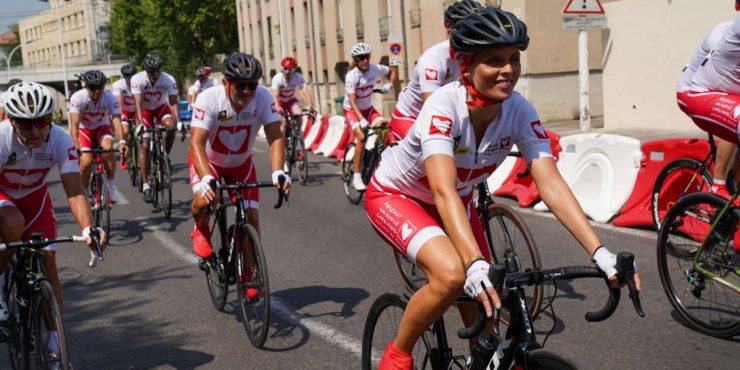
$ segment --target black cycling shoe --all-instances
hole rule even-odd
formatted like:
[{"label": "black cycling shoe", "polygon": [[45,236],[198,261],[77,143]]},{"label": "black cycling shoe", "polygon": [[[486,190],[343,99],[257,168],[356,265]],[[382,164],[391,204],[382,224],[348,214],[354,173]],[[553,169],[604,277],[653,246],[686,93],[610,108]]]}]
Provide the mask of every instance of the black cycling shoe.
[{"label": "black cycling shoe", "polygon": [[149,203],[153,203],[154,199],[153,198],[153,193],[151,188],[148,188],[143,191],[143,196],[144,202]]}]

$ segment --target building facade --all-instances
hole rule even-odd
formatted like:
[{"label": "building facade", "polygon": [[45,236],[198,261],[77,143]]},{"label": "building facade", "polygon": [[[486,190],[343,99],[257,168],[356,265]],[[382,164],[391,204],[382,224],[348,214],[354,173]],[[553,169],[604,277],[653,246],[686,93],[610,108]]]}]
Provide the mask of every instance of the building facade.
[{"label": "building facade", "polygon": [[[109,14],[110,8],[109,0],[50,0],[50,9],[31,17],[24,18],[19,21],[19,31],[23,56],[24,68],[40,68],[57,66],[61,65],[61,44],[63,44],[66,64],[71,65],[86,64],[102,59],[108,55]],[[60,30],[62,39],[60,42]]]}]

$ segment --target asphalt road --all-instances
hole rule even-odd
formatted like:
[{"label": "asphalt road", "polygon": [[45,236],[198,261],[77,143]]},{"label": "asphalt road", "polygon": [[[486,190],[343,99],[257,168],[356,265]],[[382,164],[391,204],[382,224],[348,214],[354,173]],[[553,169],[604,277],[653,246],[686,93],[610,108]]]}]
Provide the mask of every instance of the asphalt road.
[{"label": "asphalt road", "polygon": [[[139,193],[127,184],[128,176],[122,170],[116,180],[124,199],[112,212],[112,241],[104,260],[97,268],[87,268],[88,252],[82,245],[64,245],[57,258],[64,287],[66,324],[74,369],[359,369],[362,332],[368,309],[375,298],[385,291],[404,292],[392,263],[390,250],[369,226],[363,207],[350,205],[344,195],[336,161],[311,154],[310,183],[306,186],[295,183],[289,205],[277,211],[271,207],[277,193],[267,188],[261,191],[261,222],[273,300],[272,307],[273,320],[264,350],[253,348],[248,342],[237,311],[236,295],[231,293],[224,313],[216,311],[211,304],[203,272],[198,270],[188,235],[193,228],[189,210],[192,194],[189,187],[185,144],[177,142],[172,155],[175,174],[173,214],[169,221],[142,201]],[[587,323],[582,315],[602,305],[606,295],[602,283],[582,281],[561,285],[554,306],[559,320],[545,348],[567,354],[593,369],[653,369],[736,368],[740,355],[738,340],[722,340],[702,335],[683,326],[662,291],[655,263],[655,236],[649,232],[597,228],[603,242],[613,250],[627,250],[635,253],[645,285],[642,300],[647,317],[639,318],[626,300],[611,319],[601,323]],[[556,219],[532,211],[522,213],[537,240],[544,267],[591,264],[586,255]],[[56,172],[50,175],[60,236],[79,232],[68,209]],[[255,153],[260,179],[269,179],[266,142],[259,141]],[[554,323],[551,316],[545,313],[535,325],[541,340]],[[457,312],[450,312],[448,323],[450,334],[458,328]],[[4,345],[0,346],[0,369],[10,369]],[[465,346],[462,341],[452,338],[459,351]]]}]

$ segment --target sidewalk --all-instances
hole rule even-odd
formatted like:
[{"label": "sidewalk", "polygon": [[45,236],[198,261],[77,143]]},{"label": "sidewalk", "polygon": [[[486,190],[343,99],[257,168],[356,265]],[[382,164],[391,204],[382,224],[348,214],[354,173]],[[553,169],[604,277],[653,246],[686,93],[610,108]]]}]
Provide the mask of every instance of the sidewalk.
[{"label": "sidewalk", "polygon": [[[586,133],[607,133],[635,138],[643,142],[662,139],[693,137],[706,138],[707,134],[698,128],[682,130],[673,130],[641,128],[607,129],[603,128],[603,117],[596,117],[591,119],[591,130]],[[583,133],[580,129],[580,124],[579,120],[568,120],[564,121],[557,121],[547,122],[543,124],[544,128],[554,132],[561,136],[566,136]]]}]

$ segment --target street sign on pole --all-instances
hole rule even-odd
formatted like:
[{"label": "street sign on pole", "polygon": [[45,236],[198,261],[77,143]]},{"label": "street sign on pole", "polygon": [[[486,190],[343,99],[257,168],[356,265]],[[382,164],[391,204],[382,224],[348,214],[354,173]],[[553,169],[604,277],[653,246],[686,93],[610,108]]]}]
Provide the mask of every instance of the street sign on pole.
[{"label": "street sign on pole", "polygon": [[593,14],[604,14],[604,10],[601,5],[599,0],[569,0],[565,7],[563,9],[561,13],[564,15],[570,15]]},{"label": "street sign on pole", "polygon": [[387,46],[389,54],[389,66],[397,66],[405,64],[403,58],[404,46],[403,39],[402,35],[389,35],[387,43]]}]

